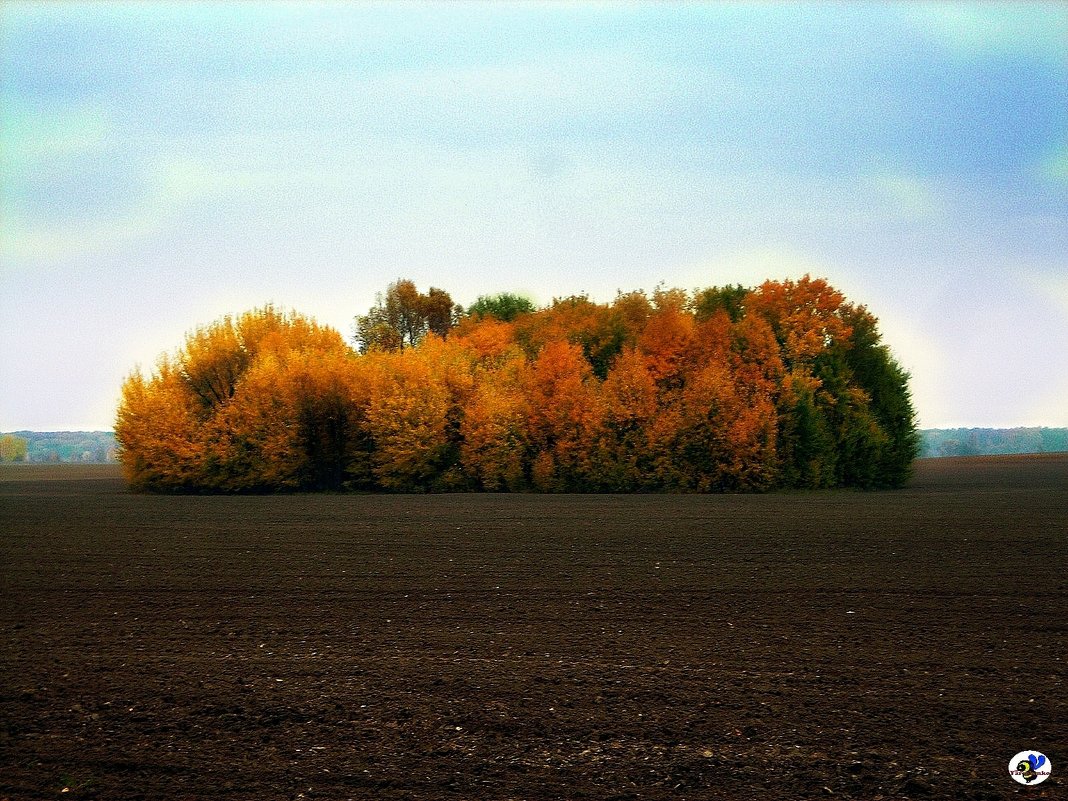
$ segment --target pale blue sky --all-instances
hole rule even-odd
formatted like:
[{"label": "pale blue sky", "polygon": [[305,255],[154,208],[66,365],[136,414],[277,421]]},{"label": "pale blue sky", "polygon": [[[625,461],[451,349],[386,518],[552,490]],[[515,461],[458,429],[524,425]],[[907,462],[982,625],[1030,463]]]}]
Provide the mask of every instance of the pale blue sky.
[{"label": "pale blue sky", "polygon": [[606,301],[619,289],[745,283],[810,273],[827,279],[880,316],[885,338],[909,370],[922,426],[1068,425],[1068,11],[1061,4],[479,4],[3,3],[0,58],[0,429],[110,428],[121,379],[138,363],[148,367],[195,325],[270,301],[305,312],[349,334],[351,318],[398,276],[447,288],[461,304],[489,291],[525,291],[540,302],[581,291]]}]

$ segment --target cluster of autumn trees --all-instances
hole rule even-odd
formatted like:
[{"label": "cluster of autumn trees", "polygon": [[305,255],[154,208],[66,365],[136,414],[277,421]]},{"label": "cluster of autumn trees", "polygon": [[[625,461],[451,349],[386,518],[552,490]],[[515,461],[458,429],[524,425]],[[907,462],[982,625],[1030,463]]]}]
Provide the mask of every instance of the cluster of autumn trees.
[{"label": "cluster of autumn trees", "polygon": [[136,372],[124,383],[116,430],[126,475],[135,488],[168,491],[267,491],[299,489],[554,491],[749,491],[781,487],[898,486],[907,478],[918,447],[906,375],[881,343],[875,318],[818,278],[768,282],[754,289],[739,287],[621,293],[609,304],[571,296],[538,310],[517,295],[486,296],[465,312],[438,288],[421,295],[409,281],[397,281],[369,313],[356,319],[356,351],[337,332],[300,315],[265,307],[198,329],[148,377]]}]

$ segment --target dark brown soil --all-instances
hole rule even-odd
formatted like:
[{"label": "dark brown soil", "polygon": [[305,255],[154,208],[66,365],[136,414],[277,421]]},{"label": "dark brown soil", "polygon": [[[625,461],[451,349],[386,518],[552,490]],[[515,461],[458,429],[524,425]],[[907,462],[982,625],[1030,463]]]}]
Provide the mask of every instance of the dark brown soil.
[{"label": "dark brown soil", "polygon": [[[909,489],[885,493],[831,492],[733,496],[538,496],[534,495],[174,497],[129,494],[113,469],[8,468],[0,472],[0,798],[227,799],[979,799],[1063,797],[1068,770],[1068,694],[1066,690],[1068,455],[923,461]],[[1018,786],[1006,772],[1011,755],[1031,747],[1049,755],[1055,773],[1041,786]]]}]

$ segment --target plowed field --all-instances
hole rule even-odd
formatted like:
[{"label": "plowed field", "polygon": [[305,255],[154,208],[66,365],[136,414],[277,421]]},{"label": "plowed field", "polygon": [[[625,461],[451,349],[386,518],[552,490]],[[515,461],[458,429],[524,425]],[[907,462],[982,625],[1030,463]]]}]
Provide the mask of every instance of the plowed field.
[{"label": "plowed field", "polygon": [[[309,495],[254,497],[157,496],[129,494],[113,468],[11,466],[0,472],[0,799],[551,799],[1062,798],[1068,769],[1068,569],[1068,455],[923,460],[910,487],[898,491],[699,496]],[[1018,786],[1006,772],[1011,755],[1032,747],[1050,756],[1054,774],[1040,786]]]}]

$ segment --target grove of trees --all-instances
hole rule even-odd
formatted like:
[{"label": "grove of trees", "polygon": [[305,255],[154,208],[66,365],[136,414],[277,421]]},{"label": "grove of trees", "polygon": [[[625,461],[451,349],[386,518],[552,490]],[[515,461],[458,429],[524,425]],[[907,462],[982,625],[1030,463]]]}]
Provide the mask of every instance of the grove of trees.
[{"label": "grove of trees", "polygon": [[610,303],[597,303],[582,295],[558,299],[541,309],[510,293],[480,298],[466,313],[440,288],[421,294],[411,281],[397,281],[355,325],[355,350],[335,331],[299,314],[264,307],[196,329],[173,355],[163,356],[150,376],[135,371],[123,385],[116,429],[124,471],[133,488],[158,491],[262,492],[300,489],[420,491],[757,491],[788,487],[894,487],[907,480],[918,445],[906,374],[881,342],[875,318],[820,279],[767,281],[761,286],[621,293]]}]

